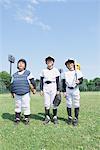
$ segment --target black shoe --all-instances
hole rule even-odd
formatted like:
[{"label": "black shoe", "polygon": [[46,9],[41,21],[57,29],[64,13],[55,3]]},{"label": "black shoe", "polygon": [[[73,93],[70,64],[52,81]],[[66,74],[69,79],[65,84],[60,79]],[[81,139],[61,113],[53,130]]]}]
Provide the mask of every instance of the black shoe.
[{"label": "black shoe", "polygon": [[53,118],[53,122],[56,126],[58,124],[58,120],[56,116],[54,116]]},{"label": "black shoe", "polygon": [[25,125],[29,125],[29,118],[26,118],[23,120]]},{"label": "black shoe", "polygon": [[78,119],[76,118],[74,119],[72,124],[74,125],[72,126],[77,126],[78,124]]},{"label": "black shoe", "polygon": [[47,115],[43,123],[45,125],[50,123],[50,117],[48,116]]},{"label": "black shoe", "polygon": [[72,124],[72,117],[69,116],[67,120],[67,124],[70,125]]},{"label": "black shoe", "polygon": [[16,125],[18,125],[20,123],[20,119],[19,118],[15,118],[14,123]]}]

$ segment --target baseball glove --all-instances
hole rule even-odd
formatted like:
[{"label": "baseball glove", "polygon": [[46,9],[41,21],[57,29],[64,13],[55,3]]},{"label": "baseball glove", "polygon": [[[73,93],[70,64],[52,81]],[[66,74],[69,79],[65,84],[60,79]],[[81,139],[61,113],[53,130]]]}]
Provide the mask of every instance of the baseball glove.
[{"label": "baseball glove", "polygon": [[61,93],[58,94],[57,93],[54,99],[53,103],[55,107],[59,106],[61,102]]}]

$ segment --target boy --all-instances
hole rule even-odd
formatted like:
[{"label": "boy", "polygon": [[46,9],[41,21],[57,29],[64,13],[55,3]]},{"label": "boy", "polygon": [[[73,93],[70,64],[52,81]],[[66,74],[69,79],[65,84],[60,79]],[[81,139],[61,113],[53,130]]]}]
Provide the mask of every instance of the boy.
[{"label": "boy", "polygon": [[31,89],[34,95],[36,91],[36,88],[33,75],[29,72],[31,71],[26,70],[26,65],[27,65],[25,60],[24,59],[20,59],[17,64],[17,68],[18,70],[17,72],[13,74],[11,84],[11,93],[13,97],[14,99],[15,97],[15,122],[17,125],[20,121],[20,117],[22,109],[23,109],[24,113],[24,123],[27,125],[29,123],[30,111],[30,86],[31,84]]},{"label": "boy", "polygon": [[57,70],[54,66],[54,63],[55,61],[53,57],[49,56],[45,59],[45,63],[47,64],[47,68],[45,70],[44,68],[40,76],[40,85],[41,95],[44,95],[44,99],[45,115],[45,119],[44,124],[48,124],[50,121],[50,107],[53,106],[53,120],[54,124],[57,124],[58,123],[57,116],[57,106],[56,108],[53,104],[54,99],[56,94],[59,94],[59,78],[60,74],[58,70],[58,68]]},{"label": "boy", "polygon": [[[65,63],[65,64],[68,69],[67,73],[66,71],[65,73],[63,82],[63,86],[64,96],[66,97],[67,107],[68,118],[67,123],[70,124],[72,123],[74,126],[77,126],[78,122],[79,109],[80,105],[80,94],[79,87],[78,85],[82,83],[83,79],[83,76],[81,71],[76,69],[75,66],[75,61],[72,59],[68,59]],[[74,106],[74,111],[75,117],[73,121],[72,119],[72,103]]]}]

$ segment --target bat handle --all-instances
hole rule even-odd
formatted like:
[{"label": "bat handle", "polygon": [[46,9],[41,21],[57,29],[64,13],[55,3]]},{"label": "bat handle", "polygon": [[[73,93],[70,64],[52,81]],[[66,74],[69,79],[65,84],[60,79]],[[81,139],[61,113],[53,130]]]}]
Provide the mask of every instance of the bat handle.
[{"label": "bat handle", "polygon": [[75,67],[75,75],[77,81],[77,64],[75,59],[74,63]]}]

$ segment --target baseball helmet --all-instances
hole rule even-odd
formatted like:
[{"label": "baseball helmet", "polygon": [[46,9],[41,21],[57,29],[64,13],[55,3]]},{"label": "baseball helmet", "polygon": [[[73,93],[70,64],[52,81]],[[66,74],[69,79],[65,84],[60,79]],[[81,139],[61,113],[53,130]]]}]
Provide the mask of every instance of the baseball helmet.
[{"label": "baseball helmet", "polygon": [[45,59],[46,64],[48,60],[52,60],[54,63],[55,59],[51,56],[49,56],[46,58]]},{"label": "baseball helmet", "polygon": [[27,64],[25,59],[19,59],[17,63],[17,68],[19,69],[18,65],[21,61],[22,62],[25,64],[25,68],[23,69],[26,69]]},{"label": "baseball helmet", "polygon": [[72,59],[68,59],[65,63],[66,67],[68,63],[73,63],[74,65],[74,60]]}]

